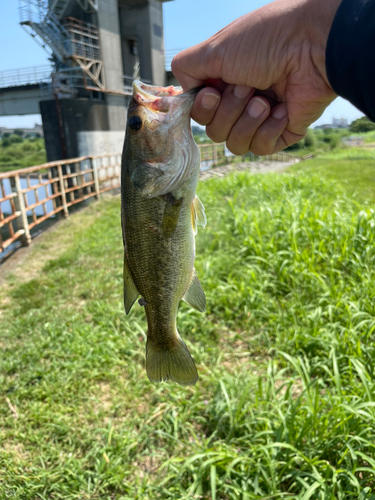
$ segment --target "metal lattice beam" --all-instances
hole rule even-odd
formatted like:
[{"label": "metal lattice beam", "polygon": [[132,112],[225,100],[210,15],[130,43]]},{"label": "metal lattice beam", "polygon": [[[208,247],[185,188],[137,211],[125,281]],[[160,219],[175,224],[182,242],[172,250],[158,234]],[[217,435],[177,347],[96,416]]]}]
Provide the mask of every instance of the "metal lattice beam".
[{"label": "metal lattice beam", "polygon": [[98,11],[98,0],[77,0],[78,3],[85,12],[94,12]]}]

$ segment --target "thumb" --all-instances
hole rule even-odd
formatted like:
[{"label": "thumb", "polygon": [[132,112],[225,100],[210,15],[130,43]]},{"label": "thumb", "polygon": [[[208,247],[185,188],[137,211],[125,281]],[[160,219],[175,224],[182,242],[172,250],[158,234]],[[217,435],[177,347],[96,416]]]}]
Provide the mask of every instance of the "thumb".
[{"label": "thumb", "polygon": [[203,42],[180,52],[174,57],[171,64],[171,68],[174,75],[179,82],[185,92],[193,88],[203,85],[207,79],[217,78],[221,78],[221,74],[216,74],[209,67],[208,54],[213,52],[210,50],[205,42]]}]

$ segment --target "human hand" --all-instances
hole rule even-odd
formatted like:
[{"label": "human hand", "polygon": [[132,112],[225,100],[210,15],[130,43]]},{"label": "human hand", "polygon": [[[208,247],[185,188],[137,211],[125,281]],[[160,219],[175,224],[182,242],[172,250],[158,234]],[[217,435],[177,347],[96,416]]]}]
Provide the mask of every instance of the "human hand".
[{"label": "human hand", "polygon": [[206,87],[197,95],[191,116],[197,122],[206,126],[207,135],[215,142],[226,142],[229,150],[238,156],[249,151],[259,155],[272,154],[297,142],[305,136],[309,125],[319,118],[325,109],[336,97],[328,82],[325,67],[325,49],[333,19],[341,0],[277,0],[236,20],[207,40],[178,54],[172,61],[172,71],[185,91],[206,83]]}]

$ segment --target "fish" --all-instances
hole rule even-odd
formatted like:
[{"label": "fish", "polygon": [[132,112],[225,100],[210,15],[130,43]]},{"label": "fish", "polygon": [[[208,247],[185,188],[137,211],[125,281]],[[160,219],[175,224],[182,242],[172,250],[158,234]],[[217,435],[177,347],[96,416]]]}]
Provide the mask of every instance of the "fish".
[{"label": "fish", "polygon": [[195,237],[198,225],[206,226],[205,210],[196,193],[200,167],[200,153],[192,135],[190,124],[190,114],[198,89],[183,93],[181,87],[161,87],[148,85],[136,79],[133,84],[133,95],[128,107],[127,125],[121,165],[121,215],[124,249],[124,306],[127,315],[139,297],[139,304],[144,307],[148,326],[146,349],[146,371],[150,382],[172,381],[182,385],[194,385],[199,378],[193,358],[177,330],[176,320],[179,303],[181,299],[200,312],[204,312],[206,308],[206,298],[194,268],[195,250]]}]

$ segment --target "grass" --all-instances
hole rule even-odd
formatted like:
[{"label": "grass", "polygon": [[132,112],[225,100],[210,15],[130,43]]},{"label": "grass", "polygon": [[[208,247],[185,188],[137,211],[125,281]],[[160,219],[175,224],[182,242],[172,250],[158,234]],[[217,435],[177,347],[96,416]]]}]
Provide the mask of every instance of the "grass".
[{"label": "grass", "polygon": [[[17,138],[22,142],[16,142],[12,143],[9,139],[3,139],[0,143],[0,173],[28,167],[45,163],[46,161],[46,154],[44,142],[44,139],[40,138],[32,139],[22,139],[17,136]],[[2,143],[7,140],[9,144],[5,146]]]},{"label": "grass", "polygon": [[354,137],[361,137],[366,145],[366,143],[375,143],[375,129],[374,131],[370,131],[365,133],[351,133],[350,135]]},{"label": "grass", "polygon": [[199,195],[206,207],[208,227],[198,232],[196,267],[207,297],[207,313],[202,315],[181,303],[178,319],[179,330],[196,360],[200,377],[197,387],[185,388],[170,384],[150,385],[144,371],[146,327],[143,310],[137,304],[127,318],[122,305],[122,250],[118,197],[104,199],[76,215],[37,243],[47,247],[62,238],[64,249],[33,273],[34,253],[15,276],[9,276],[0,294],[0,343],[0,498],[31,499],[201,499],[224,500],[273,499],[324,500],[375,500],[375,270],[375,213],[368,204],[358,205],[349,198],[338,183],[313,175],[250,175],[243,173],[200,183]]},{"label": "grass", "polygon": [[345,190],[348,195],[360,203],[368,202],[375,203],[375,150],[371,150],[358,148],[339,148],[325,153],[314,159],[299,163],[291,167],[290,171],[295,172],[303,172],[309,175],[315,174],[321,176],[326,179],[337,181]]}]

